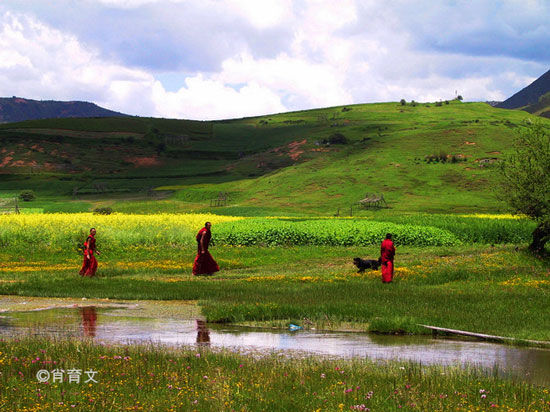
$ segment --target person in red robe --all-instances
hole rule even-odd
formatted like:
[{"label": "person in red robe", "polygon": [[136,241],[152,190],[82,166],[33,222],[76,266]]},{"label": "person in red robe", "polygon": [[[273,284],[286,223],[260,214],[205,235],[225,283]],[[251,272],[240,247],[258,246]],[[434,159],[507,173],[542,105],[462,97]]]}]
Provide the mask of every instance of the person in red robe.
[{"label": "person in red robe", "polygon": [[198,248],[192,271],[193,275],[211,275],[221,269],[208,251],[209,243],[211,239],[211,222],[206,222],[204,227],[197,232],[196,239]]},{"label": "person in red robe", "polygon": [[94,255],[96,254],[98,255],[100,254],[96,247],[96,241],[95,236],[96,232],[95,228],[90,228],[90,234],[84,244],[84,258],[82,267],[80,271],[81,276],[91,277],[95,275],[97,270],[98,264],[97,260]]},{"label": "person in red robe", "polygon": [[388,283],[392,282],[394,271],[394,264],[395,248],[392,239],[392,234],[388,233],[385,240],[381,244],[381,259],[382,283]]}]

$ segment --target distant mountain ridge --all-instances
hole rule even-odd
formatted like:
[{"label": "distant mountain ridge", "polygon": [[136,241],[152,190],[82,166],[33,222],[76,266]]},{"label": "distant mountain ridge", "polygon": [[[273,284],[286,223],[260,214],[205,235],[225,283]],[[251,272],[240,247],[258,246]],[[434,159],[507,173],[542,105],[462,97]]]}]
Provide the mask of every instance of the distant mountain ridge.
[{"label": "distant mountain ridge", "polygon": [[[550,92],[550,70],[549,70],[532,83],[498,105],[495,107],[509,109],[518,109],[520,108],[532,113],[539,111],[544,108],[538,103],[541,103],[541,99],[546,100],[542,97]],[[537,113],[543,115],[543,113]]]},{"label": "distant mountain ridge", "polygon": [[128,116],[128,115],[103,108],[93,103],[81,101],[60,101],[46,100],[42,101],[22,98],[14,96],[10,98],[0,98],[0,123],[16,122],[28,120],[32,120],[54,118],[95,117],[113,117]]}]

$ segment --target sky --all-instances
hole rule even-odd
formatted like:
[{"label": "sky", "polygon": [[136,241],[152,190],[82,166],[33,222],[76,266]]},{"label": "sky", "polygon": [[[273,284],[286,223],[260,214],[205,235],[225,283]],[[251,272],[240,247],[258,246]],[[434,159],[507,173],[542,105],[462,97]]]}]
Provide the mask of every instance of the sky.
[{"label": "sky", "polygon": [[82,100],[131,115],[205,120],[234,118],[340,105],[406,100],[433,101],[452,99],[459,93],[466,101],[505,100],[550,69],[550,0],[256,0],[1,0],[0,5],[0,97],[15,96],[40,100]]}]

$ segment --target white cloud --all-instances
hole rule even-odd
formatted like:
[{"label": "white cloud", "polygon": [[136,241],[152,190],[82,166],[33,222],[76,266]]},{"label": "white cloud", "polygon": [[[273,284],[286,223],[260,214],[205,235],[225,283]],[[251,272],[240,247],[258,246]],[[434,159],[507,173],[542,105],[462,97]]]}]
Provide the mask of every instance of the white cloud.
[{"label": "white cloud", "polygon": [[287,23],[293,19],[292,6],[292,0],[287,0],[228,0],[223,2],[225,7],[236,12],[247,19],[252,26],[259,29],[264,29],[276,26],[280,24]]},{"label": "white cloud", "polygon": [[218,80],[205,78],[201,75],[186,79],[186,86],[175,92],[166,92],[158,81],[155,85],[153,98],[156,103],[156,116],[179,118],[187,118],[207,120],[212,119],[235,118],[239,117],[281,112],[286,110],[277,94],[253,81],[242,87],[237,91]]},{"label": "white cloud", "polygon": [[316,63],[282,54],[273,59],[255,59],[249,55],[244,53],[237,57],[228,59],[222,64],[222,71],[217,77],[222,81],[229,84],[242,83],[252,81],[265,86],[277,93],[291,103],[291,108],[298,107],[316,107],[351,103],[351,95],[343,87],[343,73],[336,68],[328,64]]},{"label": "white cloud", "polygon": [[[258,29],[264,29],[273,27],[286,22],[293,17],[292,9],[293,5],[293,0],[203,0],[200,7],[218,11],[223,9],[226,13],[237,15],[243,18],[254,27]],[[186,0],[94,0],[102,4],[111,8],[130,9],[137,8],[148,5],[157,4],[161,7],[173,4],[183,4],[187,3],[190,8],[197,7],[197,2]]]},{"label": "white cloud", "polygon": [[[518,13],[518,23],[510,17],[521,5],[510,2],[500,8],[489,2],[477,7],[465,2],[446,2],[430,8],[431,2],[421,2],[418,7],[401,0],[390,5],[376,1],[274,0],[86,0],[88,11],[93,8],[96,19],[107,18],[105,25],[98,23],[83,30],[68,23],[63,30],[52,25],[66,22],[68,16],[45,23],[48,14],[2,13],[8,6],[0,5],[0,95],[16,95],[39,99],[90,100],[110,109],[138,115],[206,119],[237,117],[344,104],[398,100],[436,100],[453,98],[455,89],[468,100],[502,100],[534,80],[533,74],[548,70],[543,61],[535,61],[515,56],[513,51],[501,52],[492,44],[509,31],[512,41],[524,33],[535,36],[548,30],[549,25],[540,19],[535,27],[520,23],[548,10],[540,1],[531,1],[528,10]],[[182,83],[171,84],[169,93],[159,81],[159,69],[172,71]],[[471,18],[464,22],[454,14],[453,4],[459,4]],[[111,26],[118,22],[117,33],[109,42],[96,40],[109,38]],[[498,21],[490,22],[490,11],[497,8]],[[492,23],[499,27],[496,35],[486,28]],[[478,33],[488,44],[476,44]],[[152,64],[164,57],[170,64]],[[518,40],[512,47],[524,47]],[[468,47],[476,50],[468,55]]]},{"label": "white cloud", "polygon": [[[206,78],[200,74],[187,78],[186,85],[177,92],[168,92],[151,74],[141,70],[132,69],[101,59],[96,51],[88,49],[73,37],[26,17],[6,13],[0,17],[0,95],[12,95],[40,99],[77,100],[91,100],[104,107],[130,114],[202,119],[224,118],[284,111],[285,107],[276,93],[252,80],[242,82],[246,84],[237,91],[223,82],[223,76],[213,76]],[[26,74],[14,85],[12,80],[15,70]],[[23,56],[17,50],[26,51]]]},{"label": "white cloud", "polygon": [[[163,0],[95,0],[100,3],[111,7],[120,8],[134,8],[153,3],[161,2]],[[170,2],[178,0],[167,0]]]}]

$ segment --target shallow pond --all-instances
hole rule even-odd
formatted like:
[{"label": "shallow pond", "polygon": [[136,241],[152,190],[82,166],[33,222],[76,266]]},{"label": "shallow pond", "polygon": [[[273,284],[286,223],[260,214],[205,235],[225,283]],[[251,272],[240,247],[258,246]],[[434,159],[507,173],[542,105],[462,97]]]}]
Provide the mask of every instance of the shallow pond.
[{"label": "shallow pond", "polygon": [[97,342],[138,343],[155,342],[168,345],[198,345],[254,352],[277,351],[288,351],[336,357],[364,357],[376,360],[409,360],[426,364],[450,365],[455,364],[471,364],[490,369],[496,367],[500,373],[514,375],[536,384],[550,385],[550,350],[534,348],[508,346],[478,341],[435,338],[420,336],[385,336],[354,332],[286,331],[207,324],[199,319],[171,319],[132,316],[132,311],[122,308],[97,308],[93,306],[3,313],[0,319],[0,336],[33,335],[87,337]]}]

